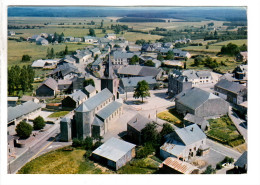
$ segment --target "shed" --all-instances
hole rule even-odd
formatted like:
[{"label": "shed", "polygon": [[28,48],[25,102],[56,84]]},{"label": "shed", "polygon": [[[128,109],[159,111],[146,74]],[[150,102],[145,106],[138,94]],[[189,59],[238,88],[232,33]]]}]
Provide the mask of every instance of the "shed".
[{"label": "shed", "polygon": [[105,164],[110,167],[116,170],[117,170],[123,166],[134,157],[135,157],[135,145],[131,143],[112,137],[102,145],[92,152],[92,154],[93,158],[97,160],[101,163]]},{"label": "shed", "polygon": [[58,90],[58,84],[53,78],[49,78],[45,80],[36,90],[36,96],[55,96],[55,95]]}]

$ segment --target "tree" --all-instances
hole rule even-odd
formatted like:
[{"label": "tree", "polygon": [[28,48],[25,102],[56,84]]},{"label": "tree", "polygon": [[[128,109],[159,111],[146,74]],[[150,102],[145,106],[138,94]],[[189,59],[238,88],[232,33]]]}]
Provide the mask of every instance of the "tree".
[{"label": "tree", "polygon": [[44,128],[45,126],[45,119],[44,121],[43,117],[40,116],[36,117],[33,121],[33,126],[34,130],[39,130]]},{"label": "tree", "polygon": [[85,149],[87,150],[92,149],[93,145],[93,139],[92,138],[87,136],[84,141]]},{"label": "tree", "polygon": [[25,62],[30,61],[31,57],[32,56],[27,55],[23,55],[22,58],[22,60],[20,61]]},{"label": "tree", "polygon": [[68,53],[68,48],[67,44],[64,51],[64,55],[67,55]]},{"label": "tree", "polygon": [[17,134],[20,138],[25,139],[29,137],[31,135],[33,128],[32,126],[24,121],[22,121],[17,125],[15,130]]},{"label": "tree", "polygon": [[103,28],[104,20],[103,21],[102,19],[100,28]]},{"label": "tree", "polygon": [[104,27],[102,30],[102,33],[106,33],[106,29]]},{"label": "tree", "polygon": [[54,50],[52,47],[50,53],[50,58],[54,58],[55,57]]},{"label": "tree", "polygon": [[174,59],[174,55],[173,51],[169,50],[167,53],[166,58],[168,60],[173,60]]},{"label": "tree", "polygon": [[146,66],[155,67],[155,65],[152,60],[148,60],[146,61],[145,61],[144,65]]},{"label": "tree", "polygon": [[142,145],[137,151],[136,154],[136,158],[144,158],[153,153],[154,151],[155,153],[155,150],[152,144],[150,143],[145,143],[143,147]]},{"label": "tree", "polygon": [[93,79],[91,77],[90,79],[86,79],[83,83],[84,87],[88,86],[89,85],[93,85],[91,86],[95,87],[95,83]]},{"label": "tree", "polygon": [[211,165],[210,165],[208,166],[207,166],[206,170],[201,174],[214,174],[216,171],[214,168],[213,169]]},{"label": "tree", "polygon": [[163,61],[164,59],[161,53],[159,53],[157,57],[157,60]]},{"label": "tree", "polygon": [[51,55],[50,53],[50,49],[48,47],[47,49],[47,53],[46,57],[49,59]]},{"label": "tree", "polygon": [[186,65],[187,65],[185,61],[184,64],[184,69],[188,68],[187,67]]},{"label": "tree", "polygon": [[204,48],[209,49],[209,45],[205,45],[207,46]]},{"label": "tree", "polygon": [[156,124],[153,122],[149,123],[147,123],[145,127],[141,131],[142,143],[149,143],[153,145],[154,146],[156,146],[158,144],[158,140],[159,134],[157,130],[156,129]]},{"label": "tree", "polygon": [[98,58],[99,57],[97,53],[94,57],[94,61],[96,61]]},{"label": "tree", "polygon": [[95,31],[93,28],[90,28],[89,31],[89,36],[91,36],[95,37],[96,36]]},{"label": "tree", "polygon": [[142,98],[142,102],[143,102],[143,98],[148,96],[150,97],[149,87],[148,83],[144,80],[140,81],[139,81],[135,90],[134,93],[133,97],[136,98],[142,97],[140,98]]},{"label": "tree", "polygon": [[164,123],[163,126],[163,127],[160,133],[161,137],[162,137],[168,134],[173,132],[174,130],[172,126],[168,123]]},{"label": "tree", "polygon": [[247,46],[248,45],[244,44],[240,46],[239,49],[242,53],[242,51],[247,51]]},{"label": "tree", "polygon": [[137,65],[135,64],[139,63],[139,57],[136,55],[135,55],[130,59],[129,64],[132,65]]},{"label": "tree", "polygon": [[120,48],[120,47],[117,43],[116,45],[115,43],[114,48]]},{"label": "tree", "polygon": [[130,50],[129,46],[127,45],[125,49],[127,52]]}]

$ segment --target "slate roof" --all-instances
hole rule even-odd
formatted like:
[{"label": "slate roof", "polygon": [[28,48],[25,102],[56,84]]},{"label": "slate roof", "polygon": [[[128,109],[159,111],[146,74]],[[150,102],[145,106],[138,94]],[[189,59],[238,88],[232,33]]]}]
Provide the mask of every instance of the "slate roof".
[{"label": "slate roof", "polygon": [[102,109],[98,112],[95,114],[104,120],[106,119],[113,113],[122,106],[122,104],[116,101],[113,101],[113,102],[109,104],[104,108]]},{"label": "slate roof", "polygon": [[65,76],[70,73],[72,72],[77,73],[79,72],[77,68],[77,67],[70,63],[65,63],[61,65],[60,65],[54,70],[53,70],[52,74],[54,74],[58,72],[61,72],[63,76]]},{"label": "slate roof", "polygon": [[94,48],[90,50],[91,52],[95,53],[96,52],[100,52],[99,48]]},{"label": "slate roof", "polygon": [[67,117],[63,117],[60,122],[70,123],[71,121],[71,119]]},{"label": "slate roof", "polygon": [[191,88],[178,94],[176,97],[176,101],[194,110],[200,106],[209,99],[220,99],[219,97],[213,94],[198,88],[194,87],[192,88]]},{"label": "slate roof", "polygon": [[99,42],[102,43],[108,43],[112,41],[106,38],[99,38]]},{"label": "slate roof", "polygon": [[136,145],[132,144],[128,142],[124,141],[123,140],[112,137],[102,145],[95,150],[94,149],[93,154],[95,154],[103,157],[113,161],[116,162],[124,156],[128,152],[133,149]]},{"label": "slate roof", "polygon": [[190,79],[197,79],[201,77],[211,77],[211,73],[208,71],[202,71],[188,70],[184,70],[183,72],[182,70],[182,75],[186,76]]},{"label": "slate roof", "polygon": [[99,58],[91,64],[93,65],[91,66],[96,65],[100,65],[101,62],[101,65],[103,61]]},{"label": "slate roof", "polygon": [[226,80],[227,79],[223,79],[219,81],[215,86],[229,91],[236,93],[240,92],[245,89],[246,89],[246,87],[240,84]]},{"label": "slate roof", "polygon": [[69,55],[66,55],[63,59],[63,61],[67,62],[72,63],[76,62],[76,59]]},{"label": "slate roof", "polygon": [[185,162],[173,157],[168,157],[168,158],[164,160],[162,164],[167,166],[183,174],[190,174],[195,170],[199,170],[198,168],[186,162]]},{"label": "slate roof", "polygon": [[95,117],[93,121],[92,125],[99,126],[103,126],[104,124],[105,123],[96,116]]},{"label": "slate roof", "polygon": [[96,90],[95,87],[91,86],[93,85],[89,85],[85,87],[85,90],[89,93],[91,93],[95,91]]},{"label": "slate roof", "polygon": [[8,123],[15,119],[16,119],[31,112],[33,112],[38,109],[42,107],[40,105],[35,103],[32,101],[28,101],[20,105],[13,107],[8,107]]},{"label": "slate roof", "polygon": [[190,122],[195,123],[199,125],[201,125],[202,122],[206,120],[205,119],[201,117],[199,117],[189,113],[187,113],[187,114],[184,118],[184,120],[186,120]]},{"label": "slate roof", "polygon": [[55,91],[56,89],[57,91],[58,84],[54,79],[50,77],[51,78],[46,79],[40,86],[45,85]]},{"label": "slate roof", "polygon": [[70,95],[71,98],[75,101],[76,101],[76,102],[81,100],[87,97],[87,95],[80,90],[79,90],[75,92]]},{"label": "slate roof", "polygon": [[242,168],[246,167],[247,165],[247,151],[245,151],[238,159],[234,164],[234,165],[239,167]]},{"label": "slate roof", "polygon": [[136,87],[138,82],[144,80],[149,84],[155,84],[157,83],[153,76],[147,76],[145,77],[137,77],[121,78],[121,82],[122,81],[124,87]]},{"label": "slate roof", "polygon": [[63,80],[59,79],[58,81],[58,85],[68,85],[72,84],[72,81],[70,80]]},{"label": "slate roof", "polygon": [[160,69],[153,67],[144,66],[134,65],[130,65],[126,66],[123,66],[118,69],[118,74],[125,74],[139,76],[155,76],[159,74],[161,70],[162,69]]},{"label": "slate roof", "polygon": [[177,157],[180,156],[185,148],[185,145],[175,140],[171,140],[170,142],[169,140],[163,144],[160,148],[160,149],[165,151]]},{"label": "slate roof", "polygon": [[35,67],[44,67],[46,62],[46,61],[39,59],[41,60],[38,60],[34,61],[32,65],[30,66]]},{"label": "slate roof", "polygon": [[114,51],[113,54],[114,59],[125,58],[130,59],[128,58],[132,58],[135,54],[136,53],[131,53],[118,51]]},{"label": "slate roof", "polygon": [[106,88],[104,89],[100,92],[94,96],[88,99],[78,107],[74,110],[77,112],[86,112],[94,109],[101,104],[110,98],[113,97],[113,94]]},{"label": "slate roof", "polygon": [[147,118],[145,117],[138,113],[139,114],[136,114],[130,121],[129,120],[127,124],[129,125],[136,130],[140,132],[141,132],[142,129],[145,128],[146,124],[152,122]]}]

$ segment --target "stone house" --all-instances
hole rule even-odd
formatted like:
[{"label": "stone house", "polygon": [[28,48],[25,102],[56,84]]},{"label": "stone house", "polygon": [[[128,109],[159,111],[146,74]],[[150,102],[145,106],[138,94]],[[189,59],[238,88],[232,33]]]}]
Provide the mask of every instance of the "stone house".
[{"label": "stone house", "polygon": [[86,61],[92,57],[92,53],[90,51],[86,50],[76,50],[76,54],[75,54],[72,56],[76,59],[76,63],[88,62]]},{"label": "stone house", "polygon": [[105,35],[105,39],[106,38],[110,40],[115,40],[116,38],[116,34],[112,33],[109,33]]},{"label": "stone house", "polygon": [[58,90],[61,91],[66,92],[71,91],[71,89],[72,81],[70,80],[63,80],[59,79],[58,82]]},{"label": "stone house", "polygon": [[62,100],[61,103],[62,103],[62,107],[71,108],[75,108],[77,107],[82,103],[88,99],[87,95],[80,90],[79,90],[77,91],[76,91]]},{"label": "stone house", "polygon": [[57,66],[57,68],[53,70],[50,74],[51,77],[55,79],[71,80],[72,79],[75,77],[78,77],[80,74],[78,68],[74,65],[70,63],[64,63],[62,64]]},{"label": "stone house", "polygon": [[58,84],[54,79],[50,77],[51,78],[46,79],[36,90],[36,96],[44,97],[48,97],[55,96],[58,91]]},{"label": "stone house", "polygon": [[98,42],[98,39],[96,37],[88,36],[84,36],[84,42],[89,44],[93,44]]},{"label": "stone house", "polygon": [[93,62],[91,67],[93,71],[98,71],[102,68],[103,62],[103,61],[100,57],[98,58]]},{"label": "stone house", "polygon": [[96,88],[94,86],[90,85],[86,86],[83,90],[83,91],[88,97],[89,98],[95,95],[96,95]]},{"label": "stone house", "polygon": [[135,55],[139,56],[141,54],[139,53],[134,53],[124,52],[118,51],[114,51],[111,58],[111,61],[113,65],[128,65],[131,58]]},{"label": "stone house", "polygon": [[224,115],[228,113],[229,107],[229,103],[225,101],[225,100],[213,94],[198,88],[193,87],[193,88],[187,90],[182,92],[175,97],[175,103],[176,111],[184,115],[188,113],[192,114],[198,117],[212,117]]},{"label": "stone house", "polygon": [[169,157],[174,157],[184,161],[186,161],[192,157],[196,156],[198,151],[203,147],[204,149],[206,145],[206,136],[202,131],[196,124],[192,124],[183,128],[180,128],[176,129],[171,133],[165,136],[166,141],[160,148],[160,156],[164,159],[165,159]]},{"label": "stone house", "polygon": [[236,104],[240,104],[245,101],[247,101],[247,87],[243,85],[239,84],[235,82],[229,81],[225,79],[221,79],[217,84],[215,84],[214,88],[215,94],[221,97],[229,102]]},{"label": "stone house", "polygon": [[92,156],[93,158],[101,163],[106,165],[111,168],[115,170],[117,170],[123,166],[133,158],[135,157],[135,145],[131,143],[112,137],[102,145],[92,152]]}]

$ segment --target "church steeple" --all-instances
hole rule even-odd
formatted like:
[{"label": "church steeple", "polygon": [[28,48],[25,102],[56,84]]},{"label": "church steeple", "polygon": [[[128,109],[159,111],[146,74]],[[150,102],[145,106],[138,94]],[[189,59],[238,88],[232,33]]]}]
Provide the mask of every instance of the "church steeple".
[{"label": "church steeple", "polygon": [[110,58],[110,53],[108,56],[108,60],[106,64],[106,67],[104,72],[104,76],[102,78],[110,79],[114,79],[118,77],[116,76],[114,71],[112,67],[112,64]]}]

